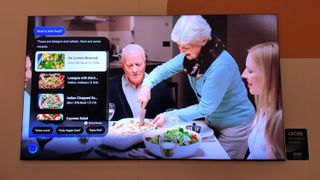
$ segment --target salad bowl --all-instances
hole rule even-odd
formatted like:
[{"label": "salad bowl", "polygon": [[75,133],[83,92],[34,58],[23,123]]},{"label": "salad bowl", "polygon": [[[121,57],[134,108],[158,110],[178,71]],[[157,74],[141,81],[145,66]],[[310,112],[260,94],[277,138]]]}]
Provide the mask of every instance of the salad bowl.
[{"label": "salad bowl", "polygon": [[146,147],[149,152],[161,158],[166,158],[162,151],[160,147],[159,141],[159,137],[163,135],[169,135],[167,134],[173,135],[177,138],[177,143],[173,151],[173,153],[171,159],[180,159],[187,158],[191,156],[196,153],[199,148],[200,144],[201,144],[202,138],[200,134],[190,130],[180,127],[176,127],[174,128],[168,128],[170,129],[165,128],[161,129],[151,130],[147,132],[143,135],[143,140]]}]

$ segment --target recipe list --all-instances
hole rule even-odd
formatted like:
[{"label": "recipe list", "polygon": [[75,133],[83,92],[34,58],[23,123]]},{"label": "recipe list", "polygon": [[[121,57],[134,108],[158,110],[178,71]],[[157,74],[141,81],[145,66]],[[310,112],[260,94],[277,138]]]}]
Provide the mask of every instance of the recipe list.
[{"label": "recipe list", "polygon": [[71,137],[102,136],[106,134],[108,129],[107,110],[108,48],[108,39],[100,37],[44,37],[36,40],[35,45],[34,60],[32,72],[31,100],[30,109],[30,117],[29,136],[34,137]]}]

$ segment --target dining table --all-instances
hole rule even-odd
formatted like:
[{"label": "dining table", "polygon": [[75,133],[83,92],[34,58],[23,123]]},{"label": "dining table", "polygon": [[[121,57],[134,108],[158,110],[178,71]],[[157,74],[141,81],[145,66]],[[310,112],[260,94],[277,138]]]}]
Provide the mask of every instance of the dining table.
[{"label": "dining table", "polygon": [[[151,153],[146,147],[142,139],[140,141],[125,149],[118,149],[109,145],[105,143],[104,138],[107,138],[107,136],[103,137],[99,137],[77,138],[65,138],[67,137],[59,138],[54,138],[44,146],[44,151],[55,152],[60,155],[57,159],[162,159],[162,157],[159,157]],[[201,131],[198,133],[201,135],[202,139],[199,146],[195,152],[191,155],[182,159],[214,160],[230,160],[229,156],[221,145],[219,141],[214,134],[214,131],[208,127],[206,122],[202,120],[198,121],[186,122],[181,122],[176,126],[182,127],[186,127],[192,125],[196,125],[201,127]],[[114,125],[114,122],[109,122],[110,126]],[[167,127],[161,127],[164,128],[169,128]]]}]

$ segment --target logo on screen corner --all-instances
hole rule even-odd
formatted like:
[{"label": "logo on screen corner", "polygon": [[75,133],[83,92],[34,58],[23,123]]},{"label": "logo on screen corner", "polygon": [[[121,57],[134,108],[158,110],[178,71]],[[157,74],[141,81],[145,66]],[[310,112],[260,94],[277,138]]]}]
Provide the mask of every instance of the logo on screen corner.
[{"label": "logo on screen corner", "polygon": [[38,146],[37,145],[32,143],[33,144],[29,144],[28,149],[29,153],[34,154],[38,151]]}]

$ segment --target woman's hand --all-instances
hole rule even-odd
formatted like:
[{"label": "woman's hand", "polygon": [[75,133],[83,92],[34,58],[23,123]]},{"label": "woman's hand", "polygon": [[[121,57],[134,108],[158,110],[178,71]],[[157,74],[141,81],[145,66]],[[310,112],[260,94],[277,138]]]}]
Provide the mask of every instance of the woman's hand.
[{"label": "woman's hand", "polygon": [[146,87],[141,87],[140,91],[138,95],[138,101],[141,105],[141,109],[145,109],[147,105],[147,104],[151,98],[151,92],[150,88]]},{"label": "woman's hand", "polygon": [[166,122],[165,116],[164,113],[160,113],[162,114],[158,114],[152,121],[151,119],[151,123],[153,123],[158,127],[162,127]]}]

